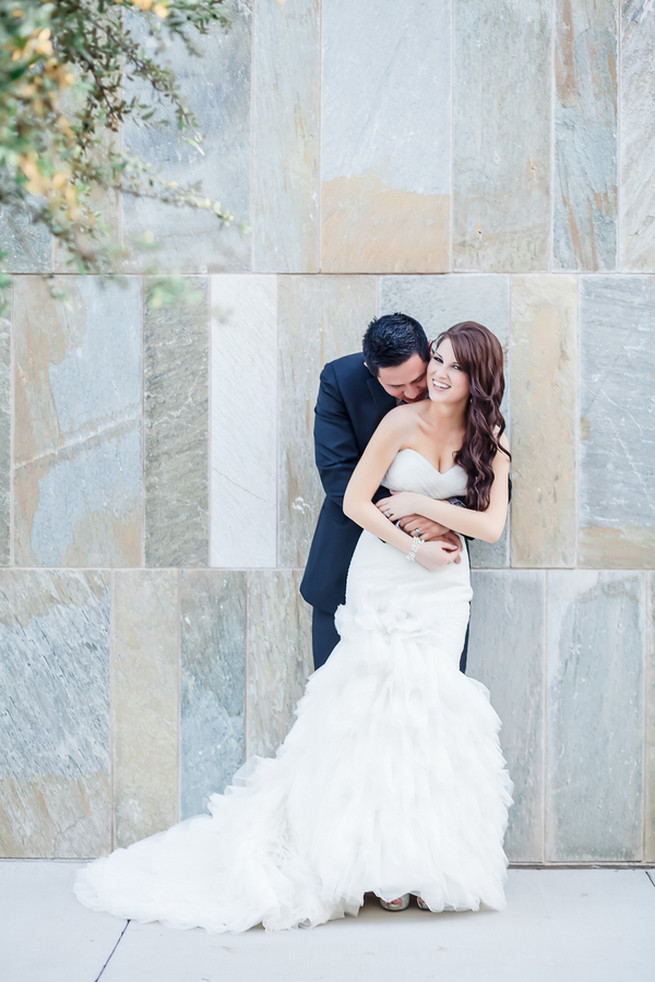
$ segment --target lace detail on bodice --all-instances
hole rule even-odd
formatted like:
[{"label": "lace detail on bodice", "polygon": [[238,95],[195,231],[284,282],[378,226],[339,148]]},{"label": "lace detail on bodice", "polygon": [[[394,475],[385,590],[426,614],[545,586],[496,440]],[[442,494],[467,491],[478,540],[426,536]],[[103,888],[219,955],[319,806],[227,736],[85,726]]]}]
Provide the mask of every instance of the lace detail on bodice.
[{"label": "lace detail on bodice", "polygon": [[455,496],[462,496],[466,494],[467,474],[458,463],[445,472],[440,472],[421,454],[409,447],[399,451],[382,480],[382,485],[390,490],[397,491],[406,490],[424,494],[436,499],[443,499]]}]

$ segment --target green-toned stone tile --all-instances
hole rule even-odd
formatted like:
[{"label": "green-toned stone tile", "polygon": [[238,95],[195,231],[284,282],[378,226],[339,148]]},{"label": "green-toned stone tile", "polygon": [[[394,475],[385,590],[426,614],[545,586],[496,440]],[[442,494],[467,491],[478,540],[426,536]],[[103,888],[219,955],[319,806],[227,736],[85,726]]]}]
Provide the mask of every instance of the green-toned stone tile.
[{"label": "green-toned stone tile", "polygon": [[[0,565],[6,565],[10,563],[11,477],[11,416],[12,410],[11,387],[11,290],[7,289],[4,298],[8,308],[4,309],[0,306]],[[0,305],[3,303],[3,296],[0,290]]]},{"label": "green-toned stone tile", "polygon": [[548,573],[547,639],[548,657],[547,679],[546,838],[546,859],[550,861],[639,860],[643,858],[644,652],[644,577],[634,572],[554,571]]},{"label": "green-toned stone tile", "polygon": [[173,824],[178,818],[179,708],[178,575],[175,571],[131,570],[114,572],[112,674],[113,773],[114,795],[114,846],[123,846]]},{"label": "green-toned stone tile", "polygon": [[619,118],[620,122],[620,224],[620,268],[628,271],[655,272],[655,223],[652,218],[655,211],[655,115],[653,111],[653,89],[655,74],[653,55],[655,48],[655,18],[650,4],[641,0],[625,0],[620,6],[621,53]]},{"label": "green-toned stone tile", "polygon": [[145,553],[147,566],[206,566],[208,562],[208,432],[209,428],[208,383],[209,314],[208,307],[208,282],[203,277],[186,280],[188,293],[180,303],[158,305],[157,281],[148,284],[144,329],[145,351]]},{"label": "green-toned stone tile", "polygon": [[555,7],[555,67],[554,144],[555,154],[553,236],[553,262],[557,269],[603,270],[617,268],[617,61],[618,57],[617,6],[615,0],[557,0]]},{"label": "green-toned stone tile", "polygon": [[378,0],[374,8],[344,0],[331,0],[322,4],[321,229],[321,269],[331,272],[435,272],[449,270],[451,83],[451,1],[431,5],[420,0]]},{"label": "green-toned stone tile", "polygon": [[577,347],[577,288],[575,278],[566,276],[538,275],[512,278],[512,344],[511,355],[513,427],[512,435],[513,477],[512,565],[522,567],[551,567],[574,566],[576,552],[576,413]]},{"label": "green-toned stone tile", "polygon": [[[166,45],[164,59],[172,69],[181,95],[195,115],[204,138],[202,154],[177,135],[174,128],[168,134],[131,123],[128,115],[124,126],[123,143],[162,173],[166,180],[175,180],[186,186],[199,185],[200,194],[219,201],[235,218],[235,222],[227,228],[207,210],[187,208],[181,211],[152,199],[123,197],[121,218],[124,238],[128,242],[151,230],[155,235],[155,249],[136,255],[130,264],[131,269],[149,269],[154,261],[159,269],[170,269],[185,273],[248,269],[250,265],[251,241],[239,226],[250,219],[251,0],[227,0],[225,5],[231,17],[231,28],[226,32],[211,26],[205,39],[195,37],[194,43],[203,57],[190,57],[187,48],[179,40]],[[143,37],[142,17],[134,16],[130,29],[135,37]],[[126,86],[127,97],[140,94],[135,82]]]},{"label": "green-toned stone tile", "polygon": [[45,227],[35,225],[26,207],[5,205],[0,208],[0,251],[7,253],[0,263],[0,269],[7,272],[24,273],[49,273],[53,267],[53,240]]},{"label": "green-toned stone tile", "polygon": [[269,275],[226,275],[211,277],[211,400],[210,495],[210,561],[212,566],[244,568],[276,565],[276,502],[277,488],[276,463],[278,388],[276,377],[277,351],[277,277]]},{"label": "green-toned stone tile", "polygon": [[318,238],[320,45],[319,40],[320,0],[299,0],[291,5],[275,0],[260,0],[254,7],[253,120],[253,270],[259,272],[310,272],[318,270]]},{"label": "green-toned stone tile", "polygon": [[594,568],[652,568],[655,554],[655,496],[651,493],[655,483],[655,388],[652,383],[655,372],[655,278],[642,276],[596,277],[580,278],[580,380],[579,511],[579,565]]},{"label": "green-toned stone tile", "polygon": [[39,277],[16,277],[14,290],[15,360],[15,551],[20,564],[59,566],[140,566],[142,554],[142,310],[140,281],[132,279],[101,283],[97,277],[65,278],[66,300],[53,300],[48,283]]},{"label": "green-toned stone tile", "polygon": [[246,740],[247,756],[259,755],[270,756],[285,738],[292,724],[294,707],[304,691],[306,681],[313,668],[311,652],[311,610],[299,596],[300,571],[279,570],[270,572],[251,571],[248,575],[248,628]]},{"label": "green-toned stone tile", "polygon": [[646,649],[645,702],[646,726],[645,751],[645,860],[651,863],[655,861],[655,573],[647,574],[649,613],[646,625]]},{"label": "green-toned stone tile", "polygon": [[372,277],[343,277],[322,275],[317,277],[289,276],[280,278],[279,295],[279,526],[278,565],[294,569],[304,565],[323,497],[323,492],[314,461],[313,433],[314,409],[322,366],[329,360],[361,349],[361,339],[376,310],[376,282]]},{"label": "green-toned stone tile", "polygon": [[473,591],[467,674],[489,686],[492,704],[502,720],[501,743],[514,785],[514,804],[510,812],[505,848],[510,860],[516,862],[542,862],[544,857],[543,822],[544,773],[543,768],[544,741],[543,737],[545,585],[545,573],[538,571],[481,571],[472,573]]},{"label": "green-toned stone tile", "polygon": [[520,271],[548,269],[550,229],[551,111],[551,0],[525,0],[520,4],[507,4],[506,0],[453,0],[454,14],[453,229],[453,267],[459,270]]},{"label": "green-toned stone tile", "polygon": [[186,571],[181,574],[181,808],[183,818],[204,811],[209,794],[222,791],[244,760],[244,721],[246,642],[246,575],[240,572],[206,571]]},{"label": "green-toned stone tile", "polygon": [[[491,329],[501,341],[507,359],[510,326],[509,299],[509,276],[496,275],[469,275],[456,274],[440,276],[392,276],[380,278],[380,313],[388,313],[399,310],[417,318],[430,339],[435,338],[441,331],[463,320],[476,320]],[[492,544],[473,539],[470,544],[471,562],[475,568],[495,568],[509,566],[509,520],[499,541]],[[509,393],[510,371],[506,360],[505,379],[507,388],[501,409],[509,426]]]},{"label": "green-toned stone tile", "polygon": [[0,572],[0,808],[0,855],[12,857],[76,858],[91,857],[109,850],[111,843],[110,711],[109,698],[110,601],[108,575],[100,572],[4,570]]}]

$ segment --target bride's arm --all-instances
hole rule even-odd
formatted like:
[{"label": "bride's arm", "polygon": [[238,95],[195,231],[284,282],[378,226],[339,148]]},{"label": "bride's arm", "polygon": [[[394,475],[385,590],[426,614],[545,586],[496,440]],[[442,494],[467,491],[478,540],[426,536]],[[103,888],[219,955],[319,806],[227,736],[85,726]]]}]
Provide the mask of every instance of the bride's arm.
[{"label": "bride's arm", "polygon": [[[404,407],[399,410],[393,410],[385,416],[370,440],[348,483],[344,497],[343,510],[346,515],[360,526],[407,555],[413,550],[416,554],[416,539],[401,530],[373,504],[372,499],[393,459],[402,447],[405,430],[402,414]],[[430,569],[437,569],[446,564],[458,552],[455,548],[444,542],[429,542],[422,545],[416,557],[420,563]]]},{"label": "bride's arm", "polygon": [[[473,538],[495,543],[500,537],[505,525],[508,506],[508,490],[509,458],[504,452],[498,451],[493,462],[494,478],[491,489],[489,505],[483,512],[453,505],[446,501],[436,500],[429,497],[411,492],[402,492],[378,501],[376,507],[390,513],[390,520],[395,521],[407,514],[416,513],[448,526],[452,530]],[[508,449],[508,444],[503,434],[500,444]]]}]

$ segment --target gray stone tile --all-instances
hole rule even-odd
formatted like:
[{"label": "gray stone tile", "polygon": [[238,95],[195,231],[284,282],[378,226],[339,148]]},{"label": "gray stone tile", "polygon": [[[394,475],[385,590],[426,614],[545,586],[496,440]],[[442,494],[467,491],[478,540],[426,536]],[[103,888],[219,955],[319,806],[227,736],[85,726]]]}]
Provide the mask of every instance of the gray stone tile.
[{"label": "gray stone tile", "polygon": [[646,724],[645,737],[645,860],[652,863],[655,861],[655,572],[647,574],[647,609],[646,628],[645,703]]},{"label": "gray stone tile", "polygon": [[643,854],[643,843],[644,635],[644,574],[607,571],[552,571],[548,573],[547,633],[548,665],[547,676],[546,857],[547,861],[640,860]]},{"label": "gray stone tile", "polygon": [[314,462],[313,430],[314,410],[320,373],[324,363],[338,357],[361,349],[361,339],[369,322],[376,314],[376,285],[374,277],[362,276],[286,276],[279,279],[279,352],[278,373],[279,407],[278,566],[296,568],[304,566],[324,492]]},{"label": "gray stone tile", "polygon": [[208,284],[205,278],[194,278],[188,281],[189,293],[181,303],[154,307],[147,294],[144,325],[145,363],[145,557],[147,566],[206,566],[208,562],[208,489],[209,374],[208,363],[209,335]]},{"label": "gray stone tile", "polygon": [[[11,527],[11,423],[12,415],[11,380],[11,290],[7,290],[8,309],[0,311],[0,565],[9,565],[10,559]],[[0,294],[0,305],[4,299]]]},{"label": "gray stone tile", "polygon": [[[247,269],[250,264],[250,239],[238,228],[241,222],[250,220],[250,125],[251,15],[249,0],[227,0],[232,19],[231,29],[226,33],[215,27],[196,46],[205,53],[202,58],[190,57],[184,45],[178,41],[167,46],[165,58],[174,71],[180,92],[195,114],[204,137],[203,155],[173,133],[166,135],[125,121],[123,143],[162,172],[166,179],[189,185],[199,184],[201,194],[220,201],[235,217],[235,224],[227,228],[207,211],[186,209],[182,212],[148,198],[134,199],[123,196],[121,217],[124,236],[127,241],[151,231],[155,233],[157,249],[135,257],[131,268],[144,269],[156,262],[158,268],[192,272]],[[140,18],[135,17],[131,30],[138,37]],[[138,91],[133,84],[127,88],[128,96]]]},{"label": "gray stone tile", "polygon": [[556,269],[598,270],[615,269],[617,261],[617,65],[618,55],[617,6],[614,0],[557,0],[554,19],[555,29],[554,177],[553,260]]},{"label": "gray stone tile", "polygon": [[580,283],[580,352],[579,565],[595,568],[652,568],[655,551],[655,498],[651,492],[655,481],[655,390],[653,386],[655,367],[655,278],[622,276],[618,277],[582,277]]},{"label": "gray stone tile", "polygon": [[259,272],[312,272],[318,270],[319,113],[320,109],[320,0],[301,0],[291,5],[274,0],[261,0],[254,6],[253,95],[253,233],[253,270]]},{"label": "gray stone tile", "polygon": [[653,52],[655,45],[655,22],[650,5],[644,0],[626,0],[620,6],[621,53],[619,90],[620,148],[620,268],[629,271],[655,272],[655,223],[652,216],[655,210],[655,116],[653,112]]},{"label": "gray stone tile", "polygon": [[248,576],[248,627],[246,744],[248,758],[254,755],[271,756],[286,736],[293,722],[293,709],[304,691],[306,681],[313,669],[311,650],[311,610],[299,595],[300,572],[291,570],[249,571]]},{"label": "gray stone tile", "polygon": [[512,278],[512,345],[511,354],[513,425],[512,440],[512,468],[513,478],[512,565],[516,567],[574,567],[576,559],[576,489],[577,471],[575,439],[577,407],[577,285],[575,277],[544,274]]},{"label": "gray stone tile", "polygon": [[510,8],[504,0],[454,0],[453,247],[453,268],[460,270],[519,271],[548,269],[550,226],[551,29],[551,0],[527,0]]},{"label": "gray stone tile", "polygon": [[0,570],[0,744],[3,750],[0,762],[0,848],[3,856],[75,858],[93,856],[109,849],[111,842],[110,710],[109,699],[110,600],[108,575],[102,572]]},{"label": "gray stone tile", "polygon": [[101,284],[96,277],[66,279],[66,301],[54,301],[47,282],[37,277],[16,277],[14,295],[16,416],[15,423],[15,545],[17,561],[23,564],[61,566],[140,566],[142,554],[142,313],[140,281],[132,279]]},{"label": "gray stone tile", "polygon": [[114,817],[114,846],[122,847],[169,826],[178,820],[179,708],[178,573],[173,570],[131,570],[115,572],[114,578],[112,666],[112,730]]},{"label": "gray stone tile", "polygon": [[[506,393],[502,407],[508,425],[510,404],[509,393],[510,372],[508,363],[510,323],[509,277],[497,275],[456,275],[437,276],[389,276],[380,278],[380,307],[382,314],[399,310],[417,318],[431,340],[447,328],[463,320],[474,320],[482,323],[495,333],[500,340],[506,353]],[[472,565],[476,568],[495,568],[509,566],[509,520],[499,541],[493,544],[475,540],[470,545]]]},{"label": "gray stone tile", "polygon": [[0,208],[0,249],[7,253],[2,262],[1,267],[4,271],[18,273],[47,273],[53,269],[53,242],[49,232],[43,227],[35,225],[31,220],[28,209],[22,206],[10,207],[5,205]]},{"label": "gray stone tile", "polygon": [[181,719],[180,726],[181,748],[181,812],[183,818],[204,811],[210,793],[222,791],[244,759],[245,666],[246,656],[246,575],[241,572],[206,571],[185,571],[180,574],[181,658]]},{"label": "gray stone tile", "polygon": [[212,566],[243,568],[276,565],[277,443],[278,439],[277,330],[277,280],[275,276],[258,274],[236,275],[227,274],[211,277],[211,332],[210,561]]},{"label": "gray stone tile", "polygon": [[322,220],[321,269],[331,272],[435,272],[449,270],[451,61],[451,0],[436,4],[410,0],[400,5],[392,0],[378,0],[373,16],[369,5],[332,0],[322,5],[322,41],[321,194]]},{"label": "gray stone tile", "polygon": [[545,572],[527,571],[479,571],[472,574],[473,591],[467,675],[482,681],[490,690],[491,702],[502,720],[500,739],[514,785],[514,804],[510,812],[505,848],[511,862],[542,862],[544,857],[543,826],[544,773],[543,768],[544,740],[543,734],[545,613]]}]

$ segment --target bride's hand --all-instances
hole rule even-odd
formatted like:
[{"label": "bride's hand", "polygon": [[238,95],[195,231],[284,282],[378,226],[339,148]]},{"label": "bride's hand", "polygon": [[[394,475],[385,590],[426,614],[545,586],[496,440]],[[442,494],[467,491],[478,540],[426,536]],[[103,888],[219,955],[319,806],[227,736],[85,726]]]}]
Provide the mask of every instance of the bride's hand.
[{"label": "bride's hand", "polygon": [[448,542],[443,540],[428,542],[424,542],[422,546],[418,548],[415,557],[416,561],[429,571],[437,571],[450,563],[459,561],[459,554],[458,549]]},{"label": "bride's hand", "polygon": [[380,499],[376,502],[376,506],[389,520],[394,522],[399,519],[418,512],[417,503],[420,496],[412,492],[404,491],[399,492],[393,492],[390,497]]}]

